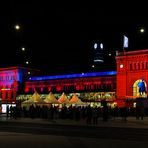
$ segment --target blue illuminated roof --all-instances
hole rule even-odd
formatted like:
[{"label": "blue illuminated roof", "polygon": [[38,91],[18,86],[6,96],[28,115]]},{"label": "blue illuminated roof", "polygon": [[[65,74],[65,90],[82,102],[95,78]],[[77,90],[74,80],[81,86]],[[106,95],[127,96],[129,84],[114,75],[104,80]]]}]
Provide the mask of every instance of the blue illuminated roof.
[{"label": "blue illuminated roof", "polygon": [[77,78],[87,77],[91,77],[104,76],[109,76],[116,75],[116,71],[108,71],[104,72],[94,72],[84,73],[72,74],[60,75],[46,76],[35,76],[37,77],[33,76],[35,77],[30,77],[29,80],[36,81],[48,80],[61,79]]}]

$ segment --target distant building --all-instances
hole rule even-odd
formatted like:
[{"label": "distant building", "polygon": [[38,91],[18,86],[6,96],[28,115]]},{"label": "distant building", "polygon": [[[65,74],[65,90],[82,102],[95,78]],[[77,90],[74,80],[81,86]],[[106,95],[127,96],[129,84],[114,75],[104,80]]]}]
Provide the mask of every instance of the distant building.
[{"label": "distant building", "polygon": [[[147,93],[148,77],[148,49],[144,50],[141,50],[124,52],[116,53],[117,54],[116,56],[117,74],[117,79],[116,94],[118,102],[118,104],[124,100],[128,97],[130,98],[135,97],[147,97]],[[143,93],[143,96],[140,95],[138,84],[142,79],[145,85],[145,93]]]},{"label": "distant building", "polygon": [[23,92],[23,87],[25,82],[29,77],[29,76],[39,72],[38,70],[34,70],[29,68],[19,67],[8,67],[6,68],[0,68],[0,98],[2,103],[14,103],[12,102],[16,103],[16,97],[19,93]]},{"label": "distant building", "polygon": [[[84,101],[89,101],[98,102],[102,100],[105,100],[109,102],[117,102],[118,106],[122,106],[127,98],[131,98],[132,99],[138,97],[142,97],[147,98],[148,71],[148,49],[144,50],[133,51],[123,52],[116,52],[116,61],[117,71],[111,71],[82,73],[61,75],[35,76],[34,74],[38,73],[38,70],[33,70],[26,68],[19,67],[1,68],[0,71],[0,93],[2,102],[16,102],[16,95],[18,99],[22,97],[21,95],[26,96],[24,95],[32,94],[36,91],[41,94],[48,94],[50,91],[56,94],[61,94],[62,92],[69,93],[79,93],[83,100]],[[140,84],[142,84],[142,88],[144,88],[144,91],[141,91],[139,87]]]},{"label": "distant building", "polygon": [[104,63],[104,48],[102,43],[98,41],[94,43],[93,50],[93,64],[97,65],[96,64]]},{"label": "distant building", "polygon": [[79,97],[84,101],[90,101],[94,102],[97,101],[101,101],[101,99],[106,99],[113,102],[113,100],[115,100],[116,80],[116,71],[108,71],[104,72],[99,72],[81,73],[65,75],[44,76],[36,77],[30,77],[28,81],[25,82],[25,93],[32,94],[35,90],[41,94],[48,94],[50,91],[56,94],[62,94],[64,91],[66,94],[75,93],[79,93]]}]

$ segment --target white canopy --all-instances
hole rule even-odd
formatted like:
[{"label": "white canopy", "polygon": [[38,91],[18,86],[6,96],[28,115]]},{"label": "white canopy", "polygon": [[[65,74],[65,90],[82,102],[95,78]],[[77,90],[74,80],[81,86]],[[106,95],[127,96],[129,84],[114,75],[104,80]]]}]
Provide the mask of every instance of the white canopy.
[{"label": "white canopy", "polygon": [[58,104],[59,104],[59,101],[57,100],[52,92],[50,92],[46,97],[44,101],[47,103]]},{"label": "white canopy", "polygon": [[35,92],[30,98],[30,99],[23,102],[22,101],[22,106],[26,106],[34,104],[46,104],[41,98],[41,97],[35,90]]},{"label": "white canopy", "polygon": [[71,103],[79,105],[85,105],[85,103],[81,101],[81,98],[80,100],[76,94],[74,94],[70,100]]},{"label": "white canopy", "polygon": [[63,92],[59,99],[58,98],[58,102],[68,104],[70,103],[68,98],[67,97],[64,92]]},{"label": "white canopy", "polygon": [[31,100],[36,103],[43,103],[45,101],[42,100],[40,95],[35,91],[35,92],[32,96]]}]

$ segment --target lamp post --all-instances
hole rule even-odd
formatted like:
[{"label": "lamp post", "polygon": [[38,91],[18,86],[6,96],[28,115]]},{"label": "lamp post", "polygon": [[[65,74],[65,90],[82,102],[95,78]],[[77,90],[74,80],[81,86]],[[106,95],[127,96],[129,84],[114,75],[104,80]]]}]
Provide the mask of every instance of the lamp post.
[{"label": "lamp post", "polygon": [[17,24],[14,26],[15,30],[18,30],[16,31],[20,30],[20,25]]},{"label": "lamp post", "polygon": [[23,51],[27,50],[23,47],[20,49]]},{"label": "lamp post", "polygon": [[29,63],[29,61],[24,62],[28,65]]},{"label": "lamp post", "polygon": [[144,27],[143,29],[142,27],[140,30],[140,33],[144,33],[145,31]]}]

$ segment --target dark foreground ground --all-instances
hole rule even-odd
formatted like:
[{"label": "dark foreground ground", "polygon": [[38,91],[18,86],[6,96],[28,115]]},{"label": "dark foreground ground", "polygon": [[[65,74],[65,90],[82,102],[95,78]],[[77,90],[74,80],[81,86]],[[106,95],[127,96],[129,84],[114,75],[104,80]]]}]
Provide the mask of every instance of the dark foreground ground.
[{"label": "dark foreground ground", "polygon": [[97,125],[87,125],[85,121],[76,121],[65,119],[52,120],[38,119],[23,118],[13,119],[2,116],[0,118],[0,147],[17,147],[21,146],[21,148],[28,148],[33,146],[37,148],[42,147],[69,147],[73,148],[80,147],[87,147],[85,148],[94,147],[114,147],[114,148],[118,147],[122,148],[123,147],[146,147],[148,144],[148,118],[146,117],[142,120],[137,120],[133,117],[129,117],[126,122],[119,118],[105,122],[100,119]]}]

